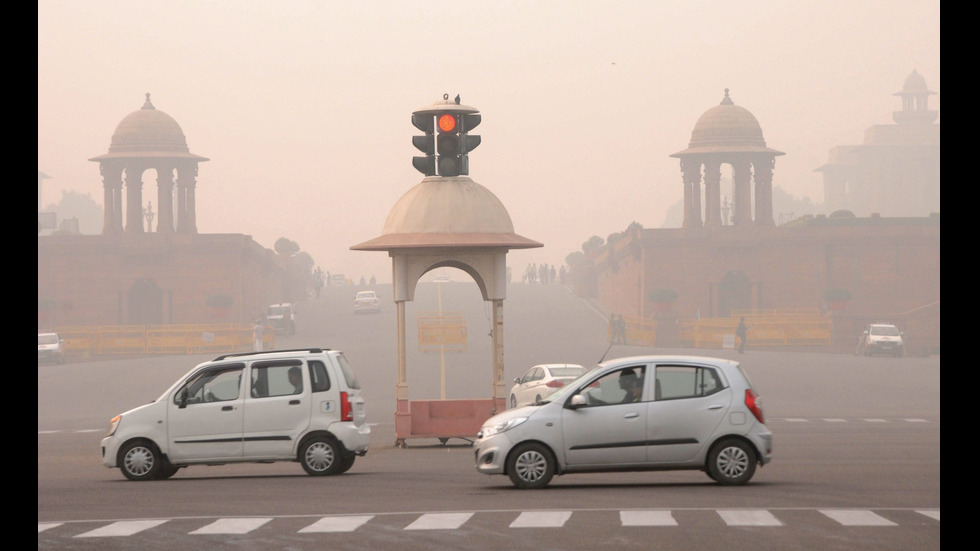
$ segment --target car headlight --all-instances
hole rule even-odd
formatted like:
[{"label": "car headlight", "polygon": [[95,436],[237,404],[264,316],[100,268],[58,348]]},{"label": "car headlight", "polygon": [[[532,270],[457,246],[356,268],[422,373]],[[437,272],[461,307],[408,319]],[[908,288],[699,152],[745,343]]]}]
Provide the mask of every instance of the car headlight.
[{"label": "car headlight", "polygon": [[122,417],[121,415],[117,415],[117,416],[110,420],[110,424],[109,429],[106,436],[112,436],[116,430],[120,422]]},{"label": "car headlight", "polygon": [[527,420],[527,417],[516,417],[518,418],[513,418],[497,423],[485,425],[480,432],[479,437],[484,438],[500,433],[504,432],[518,426]]}]

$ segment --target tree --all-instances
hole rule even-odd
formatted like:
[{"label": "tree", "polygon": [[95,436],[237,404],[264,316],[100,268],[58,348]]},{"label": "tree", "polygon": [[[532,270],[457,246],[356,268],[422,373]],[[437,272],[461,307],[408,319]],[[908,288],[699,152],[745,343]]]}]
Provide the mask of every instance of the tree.
[{"label": "tree", "polygon": [[45,212],[56,212],[58,222],[75,217],[79,222],[79,232],[88,235],[94,235],[102,233],[103,215],[103,207],[96,202],[90,194],[82,194],[78,192],[69,190],[63,190],[60,202],[50,204],[45,208]]},{"label": "tree", "polygon": [[294,255],[300,251],[299,245],[295,242],[282,236],[274,243],[274,250],[280,255],[288,257]]}]

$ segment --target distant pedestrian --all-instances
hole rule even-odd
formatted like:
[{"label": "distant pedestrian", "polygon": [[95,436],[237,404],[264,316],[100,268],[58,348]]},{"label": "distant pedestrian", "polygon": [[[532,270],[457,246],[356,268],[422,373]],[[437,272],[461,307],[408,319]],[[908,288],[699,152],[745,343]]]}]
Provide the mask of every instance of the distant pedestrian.
[{"label": "distant pedestrian", "polygon": [[262,351],[263,349],[264,321],[261,315],[256,320],[256,321],[253,327],[253,345],[254,351]]},{"label": "distant pedestrian", "polygon": [[744,353],[745,346],[747,337],[747,328],[745,323],[745,319],[746,318],[742,317],[736,329],[736,335],[739,339],[739,344],[738,353]]}]

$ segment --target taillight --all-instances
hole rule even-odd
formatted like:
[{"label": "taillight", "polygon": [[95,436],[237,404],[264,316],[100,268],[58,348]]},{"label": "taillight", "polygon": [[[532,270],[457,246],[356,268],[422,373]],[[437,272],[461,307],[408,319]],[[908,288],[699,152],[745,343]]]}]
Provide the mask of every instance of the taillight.
[{"label": "taillight", "polygon": [[762,408],[762,399],[751,389],[746,389],[745,394],[745,404],[760,423],[765,423]]},{"label": "taillight", "polygon": [[341,419],[343,421],[353,421],[353,413],[351,405],[348,394],[349,393],[343,392],[340,393]]},{"label": "taillight", "polygon": [[559,388],[563,387],[565,383],[561,381],[557,380],[553,380],[546,383],[546,387],[553,388]]}]

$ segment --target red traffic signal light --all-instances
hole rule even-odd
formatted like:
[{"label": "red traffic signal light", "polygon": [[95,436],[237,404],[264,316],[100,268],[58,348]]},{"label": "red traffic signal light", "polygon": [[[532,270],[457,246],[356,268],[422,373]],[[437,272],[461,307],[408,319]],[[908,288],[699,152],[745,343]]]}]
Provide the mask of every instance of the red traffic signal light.
[{"label": "red traffic signal light", "polygon": [[425,157],[413,157],[413,166],[427,176],[455,177],[468,174],[468,152],[476,148],[480,143],[480,136],[470,136],[466,134],[481,122],[481,117],[474,108],[460,104],[459,96],[450,101],[448,94],[443,94],[443,101],[435,103],[428,107],[414,111],[412,119],[413,125],[426,135],[413,137],[413,145],[425,154]]}]

